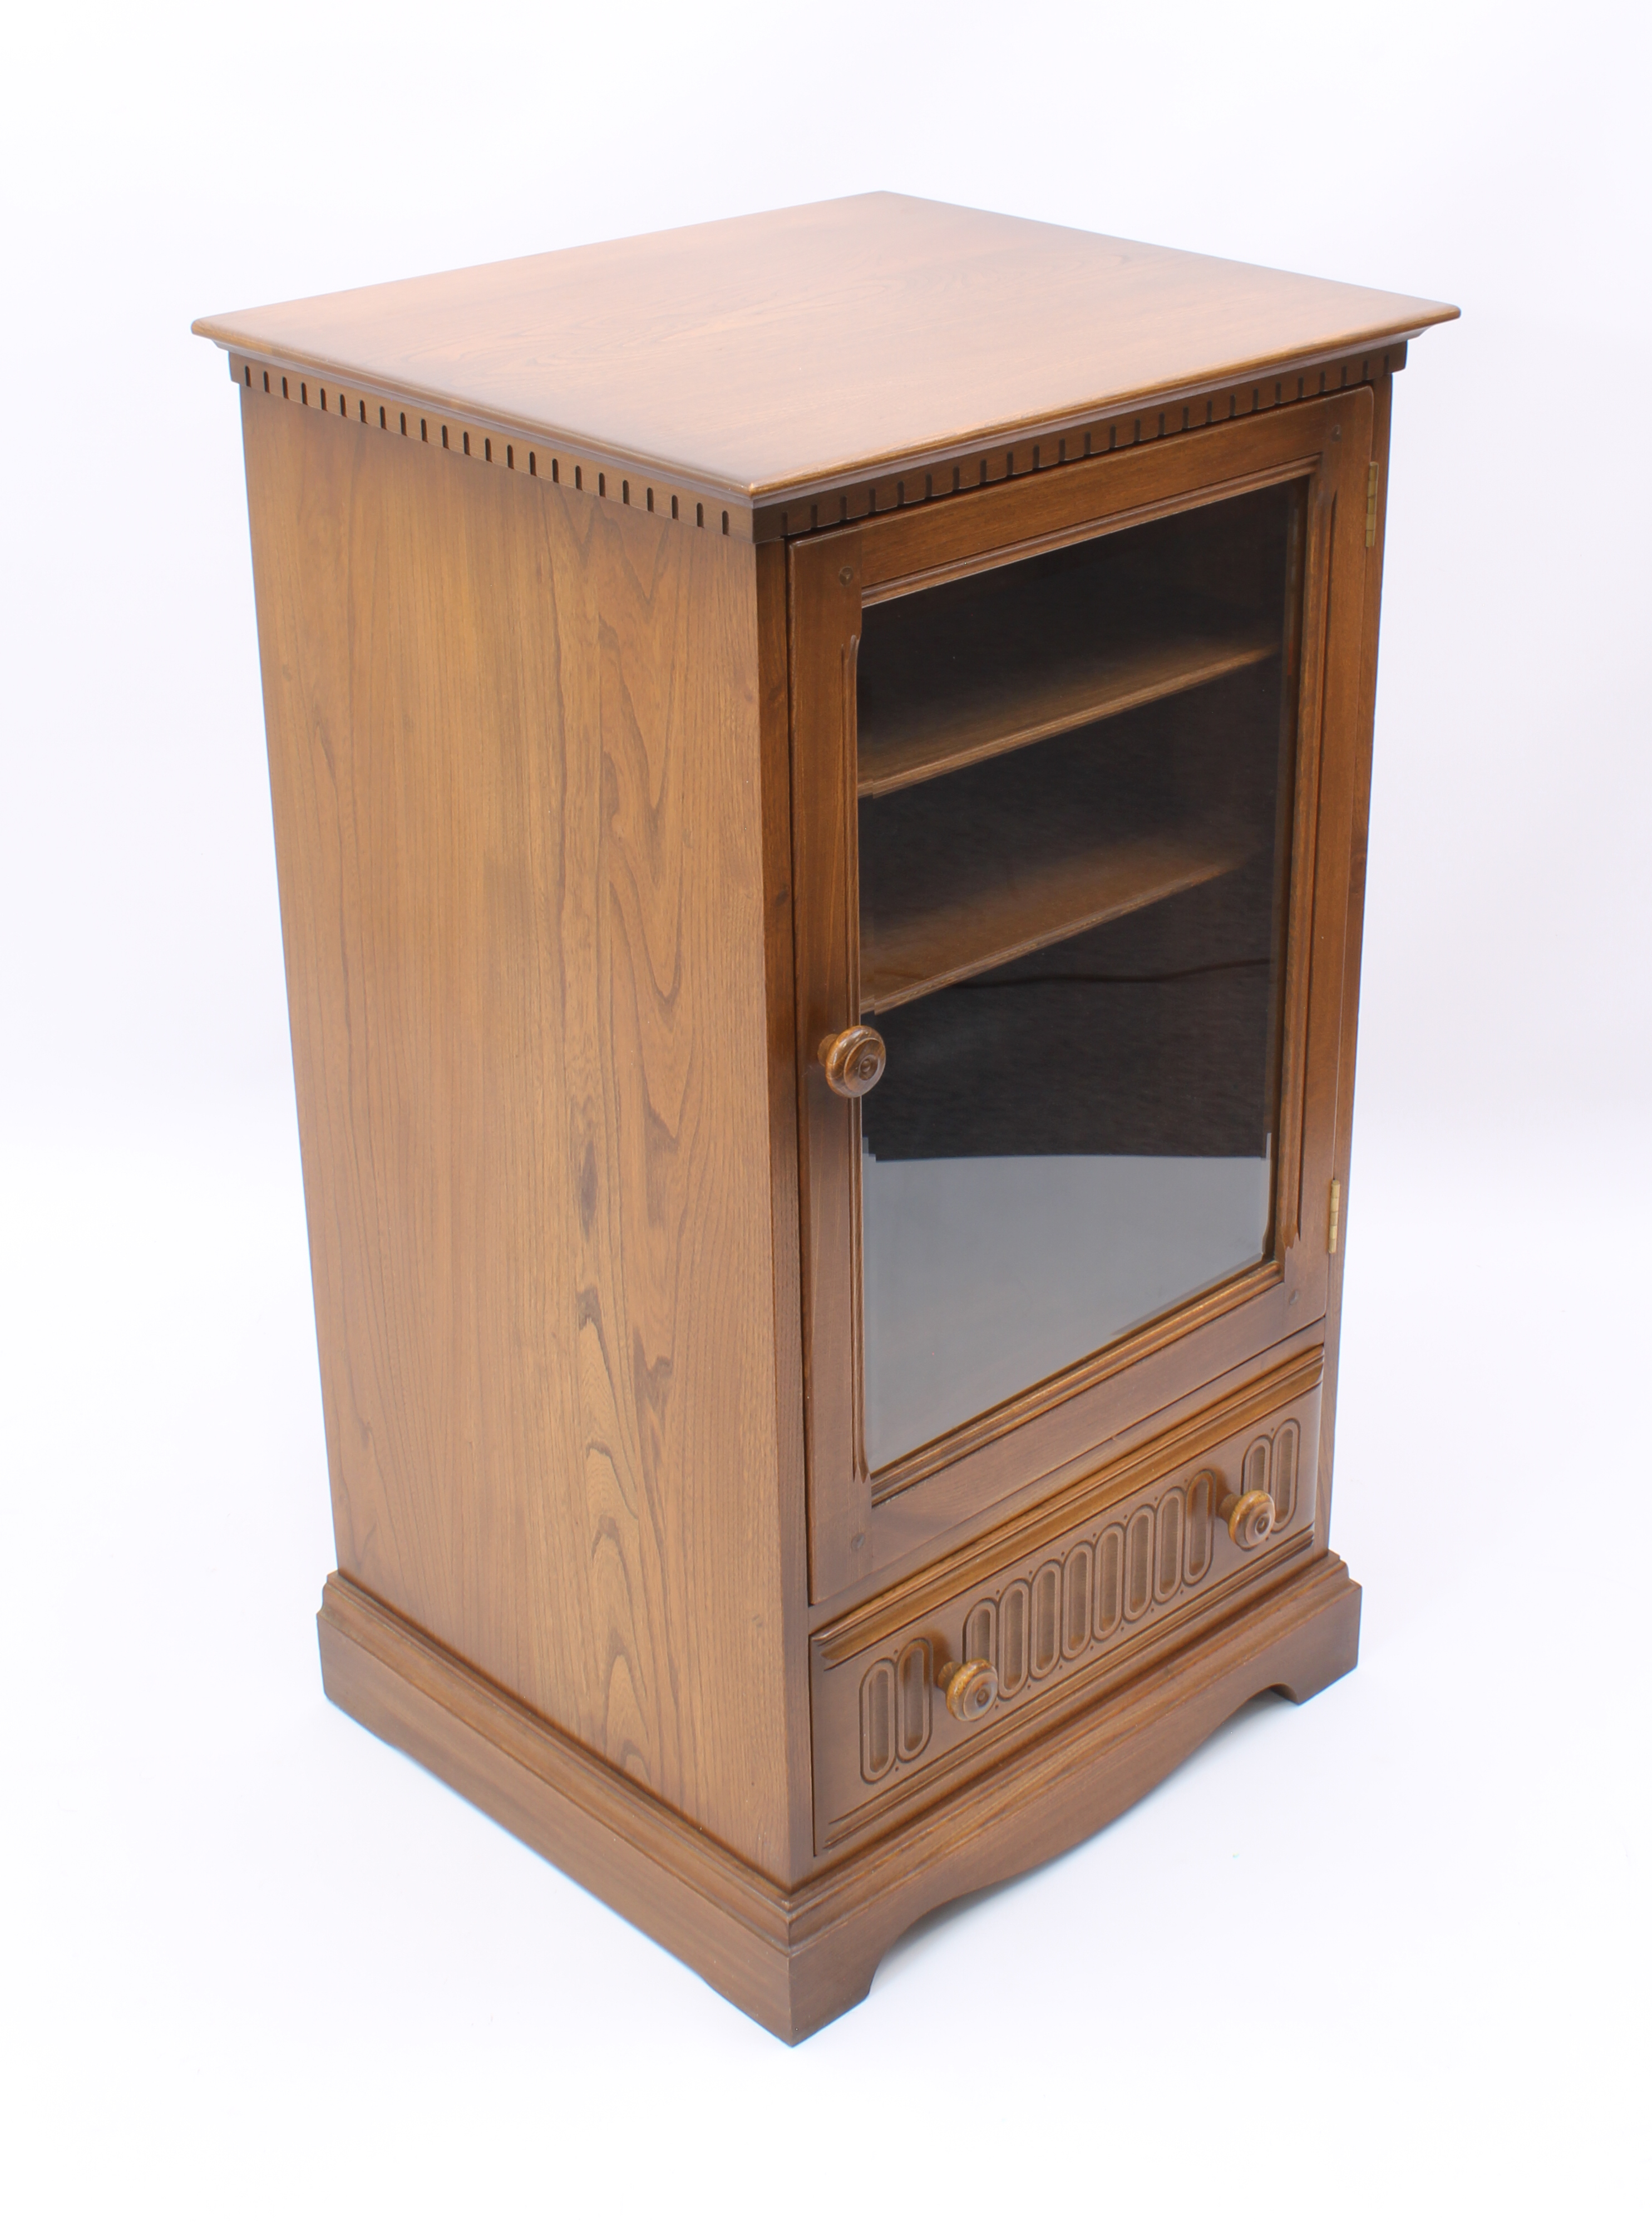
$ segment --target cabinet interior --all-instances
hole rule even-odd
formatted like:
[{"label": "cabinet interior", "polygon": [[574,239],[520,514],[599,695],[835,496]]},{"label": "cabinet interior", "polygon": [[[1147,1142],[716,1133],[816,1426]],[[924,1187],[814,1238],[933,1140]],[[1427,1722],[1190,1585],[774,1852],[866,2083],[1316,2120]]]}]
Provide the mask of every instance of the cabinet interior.
[{"label": "cabinet interior", "polygon": [[866,1447],[876,1468],[1266,1255],[1270,1239],[1300,591],[1301,494],[1288,483],[1203,506],[875,605],[864,612],[857,681],[860,1006],[887,1042],[888,1070],[861,1107]]}]

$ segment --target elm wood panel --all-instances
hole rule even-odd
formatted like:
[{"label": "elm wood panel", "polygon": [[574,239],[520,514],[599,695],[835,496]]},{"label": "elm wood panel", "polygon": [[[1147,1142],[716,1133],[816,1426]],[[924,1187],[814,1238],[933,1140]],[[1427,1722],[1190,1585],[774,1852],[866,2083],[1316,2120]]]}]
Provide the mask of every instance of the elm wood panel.
[{"label": "elm wood panel", "polygon": [[1337,1558],[1316,1559],[1274,1591],[1151,1664],[1133,1681],[914,1819],[821,1868],[788,1892],[688,1824],[629,1778],[596,1759],[343,1578],[329,1579],[318,1621],[324,1680],[330,1698],[372,1731],[403,1750],[685,1962],[724,1996],[789,2043],[800,2041],[864,1998],[883,1955],[921,1915],[958,1897],[1026,1872],[1089,1837],[1146,1794],[1253,1695],[1272,1687],[1303,1703],[1357,1662],[1360,1593]]},{"label": "elm wood panel", "polygon": [[227,346],[404,393],[508,426],[597,443],[619,455],[725,486],[733,496],[808,490],[1048,421],[1086,416],[1410,334],[1456,313],[1443,304],[907,197],[877,192],[200,319],[194,329]]},{"label": "elm wood panel", "polygon": [[870,657],[863,660],[858,700],[858,791],[864,797],[883,794],[1210,681],[1278,652],[1278,627],[1182,595],[1168,608],[1160,596],[1143,606],[1111,594],[1099,607],[1095,583],[1088,579],[1007,584],[994,579],[989,592],[962,599],[937,625],[907,599],[890,606],[879,625],[894,635],[879,641],[878,685],[872,687]]},{"label": "elm wood panel", "polygon": [[521,475],[450,470],[429,449],[247,394],[243,414],[284,936],[340,1566],[529,1704],[775,1874],[785,1874],[807,1783],[788,1776],[800,1754],[780,1594],[787,1554],[776,1428],[776,1286],[766,1072],[762,765],[753,552]]},{"label": "elm wood panel", "polygon": [[864,1449],[860,1336],[860,1108],[829,1089],[820,1058],[820,1043],[857,1022],[859,1010],[855,711],[855,662],[860,628],[858,542],[852,532],[787,550],[790,648],[795,970],[806,1434],[808,1481],[810,1598],[839,1591],[864,1570],[871,1488]]},{"label": "elm wood panel", "polygon": [[783,549],[773,543],[756,550],[759,724],[762,759],[765,1000],[767,1013],[768,1093],[781,1566],[778,1607],[785,1658],[787,1773],[793,1789],[788,1874],[801,1874],[812,1846],[809,1802],[795,1793],[811,1771],[807,1702],[807,1554],[795,1012],[787,571]]},{"label": "elm wood panel", "polygon": [[[1029,1473],[1056,1473],[1113,1434],[1323,1316],[1327,1296],[1323,1195],[1333,1146],[1340,994],[1308,961],[1310,936],[1341,932],[1348,862],[1337,815],[1359,726],[1349,685],[1360,668],[1364,595],[1363,487],[1372,400],[1363,387],[1273,417],[1252,418],[1158,449],[1096,460],[1026,484],[1010,483],[929,512],[908,512],[791,547],[793,648],[833,696],[829,712],[794,687],[794,773],[798,850],[828,897],[844,869],[840,798],[854,748],[853,700],[843,700],[840,673],[860,612],[833,599],[838,564],[850,572],[857,589],[977,569],[994,559],[1104,530],[1254,486],[1300,479],[1309,492],[1291,884],[1291,936],[1281,1014],[1283,1084],[1272,1259],[879,1472],[869,1521],[858,1446],[858,1373],[842,1363],[818,1366],[818,1324],[850,1315],[858,1333],[858,1112],[820,1088],[803,1095],[802,1142],[813,1166],[803,1196],[808,1285],[830,1294],[805,1315],[808,1393],[811,1602],[819,1604],[1025,1491]],[[800,1056],[807,1083],[817,1023],[848,995],[859,954],[838,912],[810,894],[801,860],[797,918]],[[1321,754],[1339,767],[1322,795]]]},{"label": "elm wood panel", "polygon": [[1028,857],[1006,834],[996,854],[964,870],[952,854],[933,850],[862,920],[861,1014],[881,1013],[1230,872],[1246,861],[1246,849],[1216,827],[1195,827],[1084,842],[1084,828],[1070,829],[1071,844]]},{"label": "elm wood panel", "polygon": [[[1323,564],[1325,590],[1322,599],[1305,598],[1304,609],[1323,626],[1317,652],[1322,745],[1302,755],[1312,777],[1299,779],[1297,817],[1302,882],[1292,890],[1290,953],[1285,985],[1287,1035],[1305,1027],[1308,1046],[1302,1095],[1282,1107],[1281,1162],[1296,1165],[1295,1217],[1278,1234],[1313,1271],[1315,1307],[1322,1314],[1329,1305],[1329,1189],[1335,1167],[1345,1020],[1345,966],[1360,921],[1353,911],[1356,799],[1368,775],[1371,723],[1365,700],[1365,636],[1371,567],[1365,539],[1366,468],[1373,437],[1373,392],[1364,387],[1336,405],[1341,438],[1329,449],[1335,461],[1320,476],[1309,553],[1310,570]],[[1303,641],[1304,669],[1310,668],[1316,644]],[[1297,1147],[1291,1114],[1301,1120],[1301,1145]],[[1289,1203],[1289,1183],[1281,1182],[1281,1202]]]},{"label": "elm wood panel", "polygon": [[[951,1558],[943,1571],[906,1582],[817,1634],[811,1652],[817,1842],[823,1848],[947,1791],[953,1780],[1002,1761],[1008,1750],[1141,1669],[1145,1657],[1184,1642],[1189,1625],[1232,1611],[1237,1597],[1283,1579],[1297,1556],[1312,1551],[1322,1350],[1316,1348],[1166,1433],[1033,1516],[997,1531],[979,1550]],[[875,1736],[877,1763],[869,1773],[867,1704],[912,1656],[924,1661],[927,1704],[920,1731],[903,1751],[899,1736]],[[1215,1516],[1222,1492],[1277,1481],[1278,1463],[1290,1466],[1272,1535],[1248,1552],[1241,1549]],[[999,1694],[984,1712],[966,1722],[953,1718],[934,1680],[933,1662],[979,1658],[996,1671]],[[1107,1538],[1121,1544],[1146,1522],[1143,1592],[1131,1597],[1130,1546],[1120,1550],[1111,1624],[1103,1623],[1102,1561]],[[984,1605],[996,1626],[987,1644],[970,1638],[970,1623]],[[1013,1644],[1004,1623],[1017,1590],[1027,1623]],[[1240,1478],[1259,1453],[1261,1479]],[[1190,1556],[1200,1510],[1198,1564]]]}]

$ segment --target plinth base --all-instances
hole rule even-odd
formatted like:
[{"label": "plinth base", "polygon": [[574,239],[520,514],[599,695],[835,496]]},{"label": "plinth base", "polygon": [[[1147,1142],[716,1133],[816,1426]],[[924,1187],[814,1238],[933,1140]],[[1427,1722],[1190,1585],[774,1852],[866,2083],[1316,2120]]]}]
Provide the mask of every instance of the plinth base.
[{"label": "plinth base", "polygon": [[725,1997],[788,2043],[801,2041],[864,1998],[883,1952],[922,1915],[952,1899],[1030,1869],[1093,1834],[1153,1787],[1253,1695],[1273,1687],[1301,1703],[1351,1669],[1357,1658],[1360,1594],[1340,1558],[1327,1556],[977,1779],[876,1842],[846,1854],[795,1890],[788,1892],[534,1715],[342,1575],[329,1577],[318,1619],[324,1688],[336,1704],[423,1765],[690,1966]]}]

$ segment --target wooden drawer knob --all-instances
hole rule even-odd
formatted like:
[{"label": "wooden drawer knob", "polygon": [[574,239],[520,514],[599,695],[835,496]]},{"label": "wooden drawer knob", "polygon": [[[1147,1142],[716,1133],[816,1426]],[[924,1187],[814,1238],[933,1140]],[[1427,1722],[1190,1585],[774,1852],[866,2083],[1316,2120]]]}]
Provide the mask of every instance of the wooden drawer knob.
[{"label": "wooden drawer knob", "polygon": [[884,1070],[888,1054],[881,1036],[872,1028],[858,1024],[820,1042],[819,1055],[829,1087],[841,1096],[851,1099],[861,1097],[877,1083]]},{"label": "wooden drawer knob", "polygon": [[1230,1492],[1221,1497],[1217,1509],[1219,1516],[1226,1522],[1230,1537],[1240,1548],[1249,1551],[1266,1540],[1273,1529],[1275,1507],[1271,1495],[1264,1490],[1253,1490],[1240,1495]]},{"label": "wooden drawer knob", "polygon": [[943,1662],[937,1670],[937,1680],[945,1695],[947,1709],[953,1717],[968,1724],[979,1719],[992,1707],[998,1695],[998,1677],[989,1660],[975,1660],[958,1664]]}]

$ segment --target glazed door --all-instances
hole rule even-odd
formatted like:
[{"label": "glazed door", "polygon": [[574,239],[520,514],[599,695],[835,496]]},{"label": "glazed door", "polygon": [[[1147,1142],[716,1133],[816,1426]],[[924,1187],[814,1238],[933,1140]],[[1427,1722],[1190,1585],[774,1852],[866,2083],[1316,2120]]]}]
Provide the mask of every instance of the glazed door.
[{"label": "glazed door", "polygon": [[1111,1436],[1323,1319],[1352,774],[1358,753],[1360,634],[1372,397],[1362,391],[952,499],[794,546],[790,588],[812,1589],[831,1597],[1067,1474]]}]

